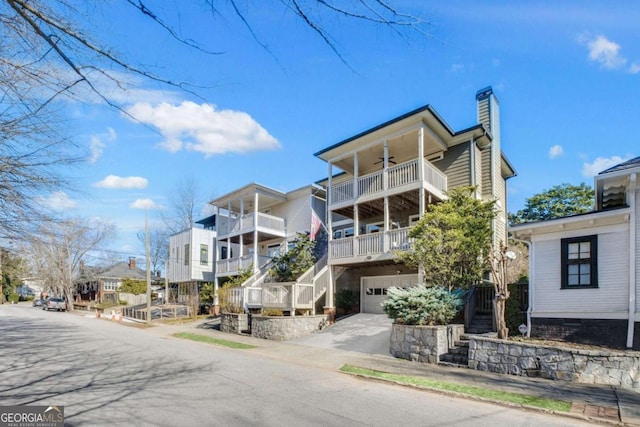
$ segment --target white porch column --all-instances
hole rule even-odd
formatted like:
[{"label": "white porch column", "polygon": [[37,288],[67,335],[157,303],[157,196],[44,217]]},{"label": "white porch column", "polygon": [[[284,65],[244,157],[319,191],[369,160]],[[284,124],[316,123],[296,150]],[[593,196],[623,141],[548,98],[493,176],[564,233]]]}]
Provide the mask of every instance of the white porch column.
[{"label": "white porch column", "polygon": [[254,248],[253,257],[253,271],[254,273],[259,270],[258,259],[258,209],[259,195],[257,190],[254,195],[254,237],[253,250]]},{"label": "white porch column", "polygon": [[353,179],[353,197],[356,198],[359,196],[358,185],[358,180],[359,176],[358,169],[359,168],[358,163],[358,154],[359,153],[355,152],[353,161],[354,166]]},{"label": "white porch column", "polygon": [[229,200],[227,208],[228,212],[227,229],[227,234],[230,234],[232,225],[232,216],[231,207],[231,203]]},{"label": "white porch column", "polygon": [[[239,227],[240,228],[238,229],[243,230],[244,224],[243,225],[244,218],[243,218],[245,210],[244,207],[244,200],[242,197],[240,200]],[[238,258],[242,258],[244,254],[244,248],[243,237],[242,230],[241,233],[239,236],[239,251]]]},{"label": "white porch column", "polygon": [[632,173],[629,177],[628,204],[631,208],[631,212],[629,220],[629,290],[628,317],[628,326],[626,348],[633,348],[634,332],[635,327],[636,295],[636,236],[637,230],[636,223],[638,213],[636,207],[636,197],[637,173]]},{"label": "white porch column", "polygon": [[359,212],[358,204],[355,204],[353,209],[354,217],[354,225],[353,248],[353,256],[357,256],[359,252]]},{"label": "white porch column", "polygon": [[419,130],[418,143],[418,170],[420,186],[419,201],[419,212],[420,218],[424,215],[426,207],[425,200],[424,181],[425,177],[424,162],[424,129],[422,125]]},{"label": "white porch column", "polygon": [[389,232],[390,228],[389,226],[391,221],[389,207],[389,200],[388,196],[384,196],[384,219],[383,236],[382,234],[383,240],[383,252],[388,252],[390,247],[390,239]]},{"label": "white porch column", "polygon": [[334,308],[334,301],[335,287],[334,276],[335,278],[334,272],[334,268],[333,266],[329,266],[328,271],[329,277],[327,291],[326,303],[326,307],[330,308]]},{"label": "white porch column", "polygon": [[386,192],[388,188],[388,172],[389,158],[388,141],[386,140],[384,141],[383,152],[383,190]]}]

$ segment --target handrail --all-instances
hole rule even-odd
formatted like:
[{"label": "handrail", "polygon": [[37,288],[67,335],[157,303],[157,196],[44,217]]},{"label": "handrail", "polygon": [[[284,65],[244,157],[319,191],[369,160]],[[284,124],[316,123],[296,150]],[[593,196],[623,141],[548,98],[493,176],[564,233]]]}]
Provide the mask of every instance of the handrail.
[{"label": "handrail", "polygon": [[465,331],[468,329],[475,316],[476,312],[477,297],[476,292],[477,288],[475,285],[470,287],[465,298],[464,309],[464,323]]}]

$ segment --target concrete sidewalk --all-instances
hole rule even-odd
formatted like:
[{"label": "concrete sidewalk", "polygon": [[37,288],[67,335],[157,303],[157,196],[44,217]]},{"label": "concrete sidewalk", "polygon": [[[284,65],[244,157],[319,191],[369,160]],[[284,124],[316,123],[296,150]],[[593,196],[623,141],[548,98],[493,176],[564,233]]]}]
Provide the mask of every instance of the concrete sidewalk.
[{"label": "concrete sidewalk", "polygon": [[[572,406],[570,413],[558,413],[559,415],[568,416],[595,422],[616,425],[640,426],[640,393],[611,386],[579,384],[535,378],[529,378],[497,374],[462,368],[455,368],[412,362],[380,354],[370,354],[333,348],[311,347],[301,343],[270,341],[243,335],[226,334],[217,330],[214,322],[203,321],[184,325],[160,325],[147,331],[165,336],[180,332],[193,332],[226,340],[254,345],[256,348],[247,351],[271,358],[298,364],[312,366],[324,369],[337,370],[345,364],[383,372],[421,377],[449,383],[453,383],[570,402]],[[505,405],[504,401],[495,403]],[[437,391],[446,394],[450,393]]]}]

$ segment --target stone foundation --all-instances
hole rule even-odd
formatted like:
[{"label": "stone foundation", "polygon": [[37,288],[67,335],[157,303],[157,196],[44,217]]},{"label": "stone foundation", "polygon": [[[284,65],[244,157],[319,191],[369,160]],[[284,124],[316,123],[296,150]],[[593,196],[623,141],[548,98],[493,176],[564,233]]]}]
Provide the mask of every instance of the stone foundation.
[{"label": "stone foundation", "polygon": [[251,325],[251,335],[254,337],[280,341],[293,339],[319,331],[329,325],[330,315],[300,316],[269,316],[253,315]]},{"label": "stone foundation", "polygon": [[245,313],[221,313],[221,323],[220,328],[221,332],[241,334],[241,333],[249,330],[249,322],[248,324],[249,315]]},{"label": "stone foundation", "polygon": [[524,342],[502,340],[480,337],[470,337],[469,352],[469,368],[505,374],[543,378],[589,384],[602,384],[618,386],[640,390],[640,352],[628,351],[577,349],[560,346],[549,346]]},{"label": "stone foundation", "polygon": [[446,354],[449,350],[464,332],[464,325],[421,326],[396,324],[392,325],[390,344],[390,353],[395,357],[413,361],[438,364],[440,355]]}]

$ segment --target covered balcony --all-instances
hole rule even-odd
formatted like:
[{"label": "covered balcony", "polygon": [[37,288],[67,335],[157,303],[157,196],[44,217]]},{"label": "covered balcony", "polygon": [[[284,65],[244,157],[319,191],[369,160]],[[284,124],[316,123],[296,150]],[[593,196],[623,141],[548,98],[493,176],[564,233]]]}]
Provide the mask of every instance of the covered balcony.
[{"label": "covered balcony", "polygon": [[329,264],[334,265],[357,264],[366,262],[392,260],[395,257],[392,251],[401,250],[407,250],[410,246],[409,235],[408,237],[409,227],[404,227],[398,229],[331,240],[329,243]]},{"label": "covered balcony", "polygon": [[[220,277],[237,275],[253,266],[255,262],[255,256],[252,254],[234,258],[224,259],[216,261],[216,276]],[[271,257],[258,255],[257,260],[258,258],[258,268],[267,263],[271,260]]]},{"label": "covered balcony", "polygon": [[[443,200],[447,187],[447,176],[427,160],[414,159],[403,163],[392,166],[385,170],[381,170],[361,176],[355,176],[351,179],[331,185],[330,190],[330,207],[333,209],[390,195],[398,194],[417,189],[424,189],[438,198]],[[422,180],[419,178],[424,175]]]},{"label": "covered balcony", "polygon": [[285,219],[261,212],[252,212],[241,216],[229,219],[219,228],[218,235],[218,239],[224,239],[242,234],[257,232],[266,235],[273,237],[285,237]]}]

